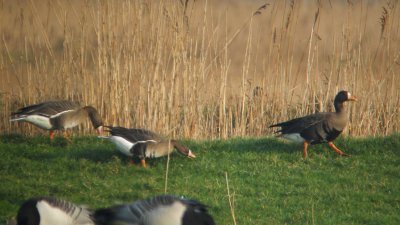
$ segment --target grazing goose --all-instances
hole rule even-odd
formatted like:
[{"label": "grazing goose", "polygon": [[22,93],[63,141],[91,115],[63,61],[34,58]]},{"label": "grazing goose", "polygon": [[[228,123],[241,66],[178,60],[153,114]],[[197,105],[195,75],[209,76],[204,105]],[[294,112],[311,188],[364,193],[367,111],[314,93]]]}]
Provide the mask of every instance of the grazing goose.
[{"label": "grazing goose", "polygon": [[[195,158],[195,155],[191,152],[192,151],[178,142],[179,141],[173,140],[163,139],[157,134],[151,131],[143,129],[130,129],[119,127],[105,126],[109,130],[105,130],[112,135],[106,136],[98,136],[101,138],[105,138],[110,140],[116,145],[117,149],[127,156],[139,158],[141,163],[143,167],[147,167],[145,160],[145,158],[155,158],[165,156],[171,153],[174,148],[184,155],[190,158]],[[133,163],[132,158],[129,162]]]},{"label": "grazing goose", "polygon": [[206,206],[194,200],[189,200],[169,195],[161,195],[145,200],[140,200],[133,203],[132,204],[120,205],[108,208],[96,210],[93,216],[94,220],[97,225],[175,225],[215,225],[214,221],[211,215],[208,214]]},{"label": "grazing goose", "polygon": [[[47,101],[49,102],[38,103],[40,104],[31,105],[21,108],[11,114],[11,118],[10,121],[25,121],[33,124],[43,129],[50,130],[50,139],[52,140],[55,134],[54,131],[59,130],[65,131],[65,129],[72,128],[82,123],[89,117],[91,121],[93,126],[98,132],[100,134],[102,133],[103,125],[102,119],[97,111],[94,107],[90,106],[81,107],[78,103],[69,101]],[[65,132],[64,135],[67,139]]]},{"label": "grazing goose", "polygon": [[334,105],[336,112],[329,112],[317,113],[303,117],[272,125],[269,127],[282,127],[276,133],[280,132],[282,137],[299,142],[303,142],[303,151],[304,158],[307,158],[307,148],[309,144],[318,144],[327,142],[330,147],[338,154],[344,156],[349,156],[337,148],[332,141],[338,137],[344,129],[348,121],[348,115],[344,106],[344,102],[349,101],[357,101],[356,97],[351,95],[350,92],[344,91],[339,91],[334,100]]},{"label": "grazing goose", "polygon": [[17,225],[94,225],[91,216],[91,210],[81,207],[69,202],[61,200],[48,197],[39,197],[30,199],[23,203],[18,212],[17,217]]}]

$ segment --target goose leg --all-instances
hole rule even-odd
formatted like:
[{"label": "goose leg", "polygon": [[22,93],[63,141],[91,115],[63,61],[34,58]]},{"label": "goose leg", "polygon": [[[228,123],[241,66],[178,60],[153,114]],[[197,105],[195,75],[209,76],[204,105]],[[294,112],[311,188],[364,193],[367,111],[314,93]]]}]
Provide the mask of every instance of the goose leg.
[{"label": "goose leg", "polygon": [[306,159],[308,155],[307,150],[309,143],[306,141],[304,141],[303,146],[303,158]]},{"label": "goose leg", "polygon": [[328,142],[328,145],[338,154],[344,156],[351,156],[347,154],[342,151],[336,147],[333,143],[334,142]]},{"label": "goose leg", "polygon": [[49,134],[51,142],[54,138],[55,136],[55,134],[54,130],[50,130]]},{"label": "goose leg", "polygon": [[[147,168],[147,163],[146,165],[145,159],[140,159],[140,161],[141,165],[145,168]],[[131,165],[135,165],[136,164],[134,160],[135,159],[130,158],[129,160],[129,164]]]},{"label": "goose leg", "polygon": [[142,166],[145,168],[147,168],[147,163],[146,165],[145,159],[141,159],[140,161]]}]

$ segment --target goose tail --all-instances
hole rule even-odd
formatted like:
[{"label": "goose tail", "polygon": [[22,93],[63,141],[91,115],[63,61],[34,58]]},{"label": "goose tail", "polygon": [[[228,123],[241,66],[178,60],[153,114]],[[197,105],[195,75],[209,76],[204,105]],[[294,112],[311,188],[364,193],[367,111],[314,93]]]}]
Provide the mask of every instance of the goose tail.
[{"label": "goose tail", "polygon": [[10,120],[10,122],[19,121],[27,119],[26,118],[26,117],[24,114],[23,116],[17,115],[11,115]]}]

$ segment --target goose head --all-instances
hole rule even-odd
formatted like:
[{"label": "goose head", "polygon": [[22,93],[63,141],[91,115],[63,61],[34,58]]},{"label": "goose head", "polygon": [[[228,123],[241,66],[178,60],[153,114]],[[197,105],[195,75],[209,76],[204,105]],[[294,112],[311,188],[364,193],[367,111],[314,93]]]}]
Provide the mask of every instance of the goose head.
[{"label": "goose head", "polygon": [[342,90],[343,91],[338,92],[334,100],[334,104],[336,112],[340,112],[343,111],[344,106],[343,105],[344,102],[349,101],[357,101],[357,98],[350,93],[350,92]]}]

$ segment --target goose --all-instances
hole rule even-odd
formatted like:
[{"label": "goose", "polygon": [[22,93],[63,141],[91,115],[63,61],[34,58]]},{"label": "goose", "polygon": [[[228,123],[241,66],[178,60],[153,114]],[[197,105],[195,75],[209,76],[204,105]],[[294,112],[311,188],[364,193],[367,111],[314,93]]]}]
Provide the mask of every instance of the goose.
[{"label": "goose", "polygon": [[134,163],[132,158],[135,157],[139,158],[142,166],[147,167],[145,160],[145,158],[155,158],[165,156],[171,153],[175,148],[184,155],[190,158],[194,158],[196,157],[191,150],[186,147],[175,140],[165,139],[159,135],[151,131],[143,129],[131,129],[120,127],[104,126],[110,134],[109,136],[99,136],[99,138],[103,138],[108,139],[115,144],[116,148],[121,152],[127,156],[132,157],[130,161],[132,163]]},{"label": "goose", "polygon": [[[27,106],[19,109],[11,114],[10,121],[23,121],[28,122],[40,128],[50,131],[50,139],[53,140],[55,135],[55,130],[60,130],[65,131],[65,129],[72,128],[82,123],[89,117],[91,121],[93,126],[97,131],[100,135],[102,133],[103,123],[101,118],[98,112],[95,108],[91,106],[87,106],[81,107],[78,103],[64,100],[62,101],[49,101]],[[64,137],[68,139],[64,131]]]},{"label": "goose", "polygon": [[78,206],[72,203],[62,200],[54,198],[48,197],[39,197],[37,198],[32,198],[24,202],[19,209],[17,216],[17,225],[94,225],[92,218],[92,212],[90,209]]},{"label": "goose", "polygon": [[208,214],[206,206],[199,202],[194,200],[190,200],[170,195],[160,195],[152,198],[137,201],[130,204],[120,205],[114,206],[109,208],[99,209],[94,212],[93,217],[96,225],[177,225],[215,225],[212,215]]},{"label": "goose", "polygon": [[350,156],[336,147],[333,142],[343,131],[348,121],[348,115],[345,109],[344,103],[347,101],[357,101],[357,98],[347,91],[339,91],[334,100],[335,112],[322,112],[313,114],[272,125],[270,127],[278,127],[282,128],[274,133],[279,133],[281,137],[298,142],[303,142],[303,155],[304,159],[308,157],[307,149],[309,144],[314,145],[312,144],[326,143],[338,154],[342,156]]}]

